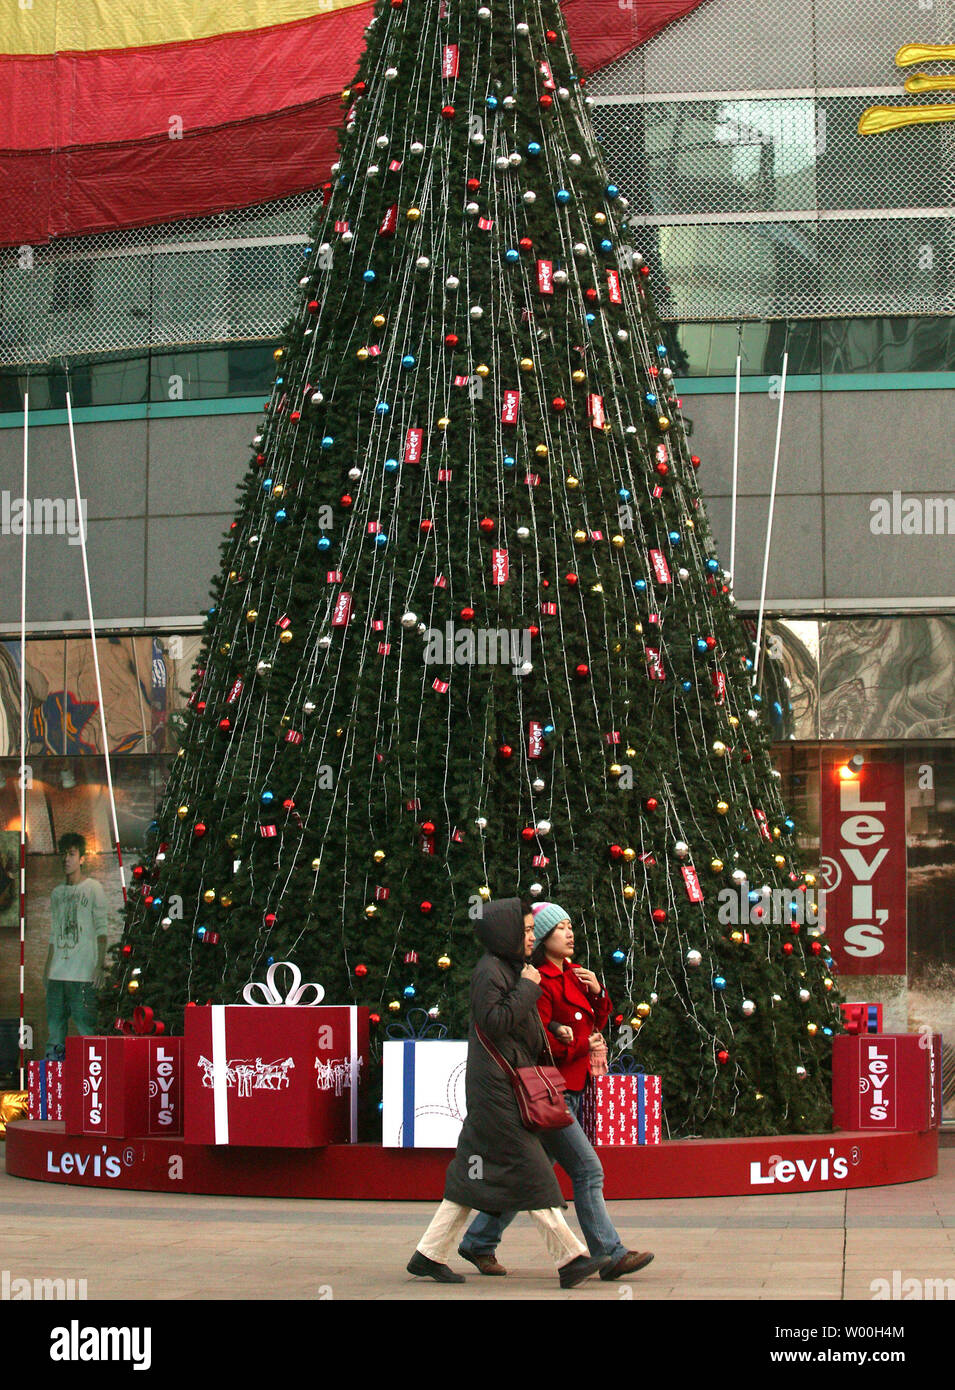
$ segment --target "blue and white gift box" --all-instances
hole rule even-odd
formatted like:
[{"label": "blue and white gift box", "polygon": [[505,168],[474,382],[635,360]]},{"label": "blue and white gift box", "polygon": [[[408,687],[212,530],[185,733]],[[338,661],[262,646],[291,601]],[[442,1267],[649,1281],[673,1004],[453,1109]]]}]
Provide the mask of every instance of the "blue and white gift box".
[{"label": "blue and white gift box", "polygon": [[465,1092],[467,1041],[446,1041],[446,1028],[431,1022],[425,1010],[410,1010],[407,1025],[388,1028],[389,1040],[383,1043],[383,1147],[455,1148],[466,1111]]}]

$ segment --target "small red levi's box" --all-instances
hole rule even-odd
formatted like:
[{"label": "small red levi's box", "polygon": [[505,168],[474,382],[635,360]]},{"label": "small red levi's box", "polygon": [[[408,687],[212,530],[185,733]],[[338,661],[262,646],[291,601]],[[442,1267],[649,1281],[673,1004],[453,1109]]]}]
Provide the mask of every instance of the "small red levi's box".
[{"label": "small red levi's box", "polygon": [[870,1033],[881,1034],[883,1022],[881,1003],[855,1002],[848,1002],[840,1004],[845,1030],[851,1034]]},{"label": "small red levi's box", "polygon": [[593,1145],[622,1146],[658,1144],[662,1138],[661,1077],[629,1072],[599,1076],[592,1076],[581,1100],[580,1117],[581,1126]]},{"label": "small red levi's box", "polygon": [[[197,1006],[186,1009],[184,1048],[186,1142],[219,1145],[306,1148],[357,1141],[358,1089],[368,1054],[368,1009],[282,1002],[282,995],[274,988],[275,970],[291,963],[280,962],[269,967],[266,985],[246,986],[245,998],[253,988],[272,992],[271,1004]],[[299,986],[301,974],[293,967],[293,986],[286,998],[299,998],[305,989],[315,988],[317,1000],[325,995],[320,986]]]},{"label": "small red levi's box", "polygon": [[833,1037],[833,1122],[835,1127],[847,1130],[900,1130],[923,1132],[940,1125],[942,1104],[941,1083],[941,1034],[931,1034],[844,1034]]},{"label": "small red levi's box", "polygon": [[66,1133],[87,1136],[99,1134],[116,1138],[137,1138],[182,1135],[182,1039],[163,1036],[67,1037],[63,1113]]}]

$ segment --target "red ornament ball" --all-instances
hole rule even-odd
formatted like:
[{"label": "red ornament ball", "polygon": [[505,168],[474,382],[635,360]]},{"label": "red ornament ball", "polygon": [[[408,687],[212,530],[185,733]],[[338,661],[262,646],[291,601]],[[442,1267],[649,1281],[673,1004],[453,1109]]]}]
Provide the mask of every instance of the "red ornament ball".
[{"label": "red ornament ball", "polygon": [[319,311],[320,305],[318,300],[313,299],[309,301],[307,307],[309,312],[314,314]]},{"label": "red ornament ball", "polygon": [[821,954],[823,948],[820,942],[814,941],[811,946],[811,950],[813,954],[817,956]]},{"label": "red ornament ball", "polygon": [[544,109],[549,109],[553,103],[553,98],[547,93],[545,93],[540,96],[539,103],[540,107]]},{"label": "red ornament ball", "polygon": [[473,620],[475,616],[475,610],[470,607],[466,607],[460,610],[460,615],[461,619],[468,622]]},{"label": "red ornament ball", "polygon": [[458,346],[459,340],[458,335],[449,332],[445,337],[444,341],[446,346],[453,349]]},{"label": "red ornament ball", "polygon": [[659,908],[652,911],[652,920],[658,925],[662,925],[667,920],[667,915],[665,910]]},{"label": "red ornament ball", "polygon": [[429,901],[421,901],[420,910],[423,915],[427,915],[431,913],[433,909],[433,904]]},{"label": "red ornament ball", "polygon": [[433,520],[425,518],[420,524],[419,530],[426,534],[431,532],[433,528]]},{"label": "red ornament ball", "polygon": [[546,39],[549,44],[553,44],[557,42],[558,36],[557,32],[552,30],[547,30],[545,36]]},{"label": "red ornament ball", "polygon": [[480,187],[480,180],[473,177],[467,180],[466,186],[468,191],[472,193],[477,192]]},{"label": "red ornament ball", "polygon": [[194,826],[193,833],[196,838],[201,838],[205,835],[207,827],[204,823],[199,822]]},{"label": "red ornament ball", "polygon": [[648,277],[650,272],[648,266],[644,265],[640,267],[640,275],[644,277]]},{"label": "red ornament ball", "polygon": [[505,744],[499,746],[498,753],[504,759],[510,759],[513,754],[513,750],[512,746]]},{"label": "red ornament ball", "polygon": [[644,802],[644,809],[648,812],[652,813],[657,810],[659,804],[657,798],[649,797]]},{"label": "red ornament ball", "polygon": [[289,812],[295,809],[295,804],[293,798],[288,798],[283,801],[283,809]]},{"label": "red ornament ball", "polygon": [[495,528],[495,523],[492,518],[484,517],[479,524],[479,528],[486,534],[493,532]]},{"label": "red ornament ball", "polygon": [[435,834],[435,824],[429,821],[427,821],[421,824],[421,829],[424,834],[429,836]]},{"label": "red ornament ball", "polygon": [[218,728],[221,733],[228,733],[231,728],[231,722],[228,718],[224,718],[219,721]]},{"label": "red ornament ball", "polygon": [[655,464],[655,471],[662,477],[666,477],[669,472],[669,465],[665,462],[661,461]]},{"label": "red ornament ball", "polygon": [[443,118],[447,120],[452,120],[455,116],[455,107],[448,105],[443,107],[441,113]]},{"label": "red ornament ball", "polygon": [[136,865],[133,870],[133,877],[136,879],[142,879],[144,875],[144,869],[142,865]]},{"label": "red ornament ball", "polygon": [[343,494],[340,499],[340,503],[344,509],[350,508],[353,503],[353,497],[349,494]]},{"label": "red ornament ball", "polygon": [[521,832],[521,838],[527,842],[533,840],[536,834],[534,827],[524,827]]},{"label": "red ornament ball", "polygon": [[598,297],[598,291],[593,287],[589,287],[585,292],[585,297],[590,301],[595,301]]},{"label": "red ornament ball", "polygon": [[555,412],[559,413],[564,411],[566,407],[566,400],[559,396],[552,399],[552,406]]},{"label": "red ornament ball", "polygon": [[264,924],[270,928],[274,926],[277,919],[276,914],[271,912],[264,915]]},{"label": "red ornament ball", "polygon": [[717,1060],[721,1065],[725,1065],[729,1060],[729,1052],[722,1048],[717,1054]]},{"label": "red ornament ball", "polygon": [[584,663],[579,663],[575,669],[575,672],[578,678],[585,679],[589,674],[589,667]]},{"label": "red ornament ball", "polygon": [[532,624],[527,630],[531,638],[535,638],[539,635],[540,629],[536,624]]},{"label": "red ornament ball", "polygon": [[578,576],[574,573],[568,573],[565,577],[567,584],[572,587],[576,586],[578,582]]},{"label": "red ornament ball", "polygon": [[782,949],[783,953],[790,956],[793,952],[793,944],[787,941],[783,944]]},{"label": "red ornament ball", "polygon": [[368,974],[368,967],[364,964],[359,963],[355,968],[354,973],[356,977],[363,978]]},{"label": "red ornament ball", "polygon": [[526,236],[521,238],[518,243],[519,249],[525,251],[529,251],[533,249],[533,242],[531,238]]},{"label": "red ornament ball", "polygon": [[707,636],[705,640],[706,642],[707,649],[711,651],[715,649],[716,643],[715,637],[711,636]]},{"label": "red ornament ball", "polygon": [[[380,1023],[381,1020],[379,1015],[376,1013],[371,1013],[369,1016],[369,1022],[376,1025]],[[392,0],[392,4],[395,5],[395,0]]]},{"label": "red ornament ball", "polygon": [[623,848],[619,844],[613,843],[609,848],[610,857],[615,860],[619,860],[623,855]]},{"label": "red ornament ball", "polygon": [[695,469],[699,468],[701,461],[699,457],[695,455],[691,455],[690,460],[691,464]]}]

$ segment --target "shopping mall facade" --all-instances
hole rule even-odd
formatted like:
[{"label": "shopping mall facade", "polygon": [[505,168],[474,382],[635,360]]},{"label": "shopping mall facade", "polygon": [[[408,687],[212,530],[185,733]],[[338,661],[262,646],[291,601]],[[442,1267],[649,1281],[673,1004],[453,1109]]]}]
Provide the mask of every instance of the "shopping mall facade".
[{"label": "shopping mall facade", "polygon": [[[930,47],[955,41],[941,0],[861,7],[851,0],[708,0],[590,78],[594,120],[613,174],[626,194],[680,371],[683,404],[710,517],[742,613],[755,620],[760,602],[777,428],[781,419],[765,599],[777,762],[807,862],[818,862],[843,941],[842,974],[847,997],[883,1003],[887,1029],[955,1032],[955,754],[955,227],[955,105],[925,116],[947,93],[904,88],[911,73],[955,74],[955,60]],[[30,499],[58,523],[29,539],[27,684],[31,695],[28,894],[40,905],[59,876],[55,837],[84,823],[102,856],[98,876],[110,877],[110,829],[65,404],[69,381],[121,840],[137,845],[167,771],[218,552],[274,371],[273,350],[290,304],[316,190],[213,216],[5,249],[0,258],[0,754],[0,850],[9,869],[18,831],[20,540],[15,523],[23,449],[25,392],[29,391]],[[0,1019],[16,1015],[16,916],[0,906]],[[955,1050],[946,1049],[946,1114],[955,1119]],[[28,1000],[43,949],[27,945]],[[864,761],[855,783],[839,774],[854,754]]]}]

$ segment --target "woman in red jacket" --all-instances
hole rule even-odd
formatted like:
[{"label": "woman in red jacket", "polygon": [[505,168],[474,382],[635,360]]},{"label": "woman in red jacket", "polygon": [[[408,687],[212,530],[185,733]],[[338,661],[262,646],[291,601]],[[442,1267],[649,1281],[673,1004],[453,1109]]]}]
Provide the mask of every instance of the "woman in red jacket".
[{"label": "woman in red jacket", "polygon": [[[545,903],[534,906],[535,949],[531,959],[539,971],[541,992],[536,1005],[551,1040],[556,1063],[567,1081],[566,1099],[575,1117],[588,1076],[592,1049],[603,1048],[602,1030],[610,1016],[611,1002],[593,971],[570,965],[574,949],[573,931],[566,912],[556,904]],[[603,1199],[603,1169],[577,1118],[570,1127],[542,1132],[539,1137],[546,1152],[571,1178],[576,1211],[591,1257],[606,1259],[599,1278],[609,1281],[637,1271],[652,1261],[652,1253],[627,1250],[611,1221]],[[499,1275],[507,1273],[494,1254],[504,1229],[517,1212],[510,1212],[500,1216],[482,1213],[470,1224],[458,1251],[484,1274]]]}]

